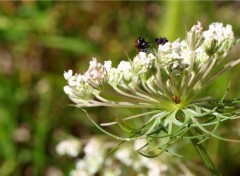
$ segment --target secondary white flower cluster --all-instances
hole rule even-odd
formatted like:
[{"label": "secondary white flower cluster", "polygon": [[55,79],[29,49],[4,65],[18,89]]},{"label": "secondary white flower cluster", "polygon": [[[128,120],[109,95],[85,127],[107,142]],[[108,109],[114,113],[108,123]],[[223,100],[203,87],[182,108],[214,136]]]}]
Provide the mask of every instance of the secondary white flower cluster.
[{"label": "secondary white flower cluster", "polygon": [[72,171],[70,175],[73,176],[88,175],[86,176],[94,175],[100,170],[103,163],[106,152],[106,147],[104,147],[104,145],[103,140],[102,140],[99,138],[91,138],[83,149],[84,154],[85,154],[84,158],[81,159],[77,161],[76,167],[77,169]]},{"label": "secondary white flower cluster", "polygon": [[236,65],[239,61],[232,61],[227,60],[224,66],[223,58],[236,43],[231,25],[224,27],[222,23],[212,23],[207,31],[203,31],[202,23],[198,22],[187,34],[185,40],[178,39],[172,42],[168,42],[160,43],[157,50],[152,49],[141,51],[136,55],[132,61],[121,61],[117,67],[113,67],[111,61],[105,61],[104,64],[98,63],[96,58],[93,58],[86,73],[82,74],[73,74],[72,69],[63,74],[68,83],[64,88],[65,93],[76,103],[78,107],[106,106],[115,107],[127,107],[131,106],[136,107],[157,107],[161,109],[167,109],[180,108],[172,104],[183,104],[179,107],[183,107],[190,103],[202,88],[205,87],[214,79],[225,70]]},{"label": "secondary white flower cluster", "polygon": [[222,23],[214,23],[209,26],[209,30],[203,32],[203,35],[205,39],[204,44],[206,52],[210,55],[215,53],[216,51],[218,55],[225,56],[231,47],[232,47],[235,42],[234,34],[232,30],[232,26],[227,24],[225,28]]},{"label": "secondary white flower cluster", "polygon": [[[131,143],[125,144],[120,148],[118,149],[111,155],[109,157],[107,151],[116,145],[106,142],[106,139],[99,137],[92,137],[86,144],[83,148],[83,154],[84,154],[83,158],[77,160],[76,164],[76,168],[70,172],[70,176],[92,176],[98,174],[106,176],[121,176],[127,174],[124,172],[130,172],[135,174],[133,175],[142,176],[144,175],[149,176],[165,175],[168,171],[168,166],[162,162],[165,160],[164,156],[152,159],[141,156],[134,153],[134,149],[137,150],[144,145],[146,141],[142,139],[135,141],[134,146]],[[174,169],[177,170],[177,168]]]},{"label": "secondary white flower cluster", "polygon": [[[162,162],[159,158],[147,158],[143,156],[139,155],[136,155],[135,151],[133,150],[133,146],[129,145],[125,145],[124,147],[118,149],[115,154],[116,159],[117,159],[121,162],[126,166],[128,167],[132,167],[135,171],[138,171],[138,175],[157,176],[162,175],[167,175],[166,173],[168,170],[168,166]],[[145,173],[145,174],[141,171],[144,169],[148,171]],[[134,144],[138,143],[139,141],[140,140],[136,140]],[[146,141],[140,146],[141,148],[145,143],[146,145]]]},{"label": "secondary white flower cluster", "polygon": [[68,139],[60,142],[56,147],[56,150],[59,155],[66,155],[72,157],[76,157],[79,153],[81,149],[81,142],[80,144],[79,140],[75,139],[71,138],[73,139]]}]

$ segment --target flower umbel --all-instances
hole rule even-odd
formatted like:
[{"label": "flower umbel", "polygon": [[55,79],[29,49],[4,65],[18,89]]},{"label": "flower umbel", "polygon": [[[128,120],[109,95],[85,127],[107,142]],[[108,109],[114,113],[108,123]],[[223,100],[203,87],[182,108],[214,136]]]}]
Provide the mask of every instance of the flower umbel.
[{"label": "flower umbel", "polygon": [[[141,138],[147,139],[145,145],[138,149],[140,153],[146,156],[156,156],[165,151],[168,145],[180,139],[188,139],[196,138],[200,139],[200,143],[211,137],[227,140],[216,135],[215,133],[220,122],[230,119],[238,118],[237,110],[225,112],[224,107],[229,104],[233,106],[240,101],[225,101],[224,97],[220,100],[215,100],[210,98],[196,99],[200,92],[204,90],[214,80],[225,71],[240,63],[240,59],[236,60],[230,60],[225,57],[231,48],[237,43],[230,25],[225,26],[221,23],[214,23],[210,25],[208,30],[203,30],[202,24],[199,22],[187,32],[186,39],[181,41],[180,39],[170,42],[165,38],[155,39],[158,45],[158,49],[154,49],[140,50],[133,60],[125,61],[121,61],[117,67],[112,67],[111,61],[106,61],[103,65],[93,58],[86,73],[73,75],[72,71],[65,72],[64,76],[68,83],[64,88],[65,92],[77,107],[93,107],[98,106],[149,109],[143,113],[119,119],[116,121],[106,123],[99,125],[92,121],[99,129],[116,138],[129,141]],[[125,131],[132,137],[119,137],[104,130],[103,127],[118,124]],[[144,121],[139,128],[132,130],[126,124],[126,122],[140,118]],[[188,136],[188,131],[194,129],[198,135],[194,136]],[[150,145],[154,141],[159,141],[157,145]]]}]

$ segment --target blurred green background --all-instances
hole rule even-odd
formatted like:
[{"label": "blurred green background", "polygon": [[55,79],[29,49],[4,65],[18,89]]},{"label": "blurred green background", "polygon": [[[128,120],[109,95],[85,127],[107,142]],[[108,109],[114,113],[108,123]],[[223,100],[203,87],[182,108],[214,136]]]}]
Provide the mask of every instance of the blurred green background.
[{"label": "blurred green background", "polygon": [[[92,57],[97,57],[101,62],[105,60],[112,60],[115,67],[120,60],[127,60],[127,55],[132,59],[137,53],[133,42],[139,35],[153,42],[155,37],[167,37],[171,42],[179,37],[183,38],[186,30],[198,21],[202,22],[206,29],[209,24],[216,21],[232,25],[236,36],[240,38],[240,2],[235,1],[196,1],[126,2],[65,2],[43,1],[7,1],[0,3],[0,176],[26,176],[51,175],[49,171],[52,167],[59,170],[66,175],[72,169],[75,163],[72,159],[59,157],[56,153],[55,147],[58,142],[69,136],[86,139],[95,134],[101,134],[101,132],[93,126],[80,109],[68,106],[71,102],[63,91],[63,87],[66,83],[63,77],[63,72],[72,69],[76,72],[83,73],[88,68],[88,64]],[[206,147],[223,174],[229,176],[240,175],[240,144],[224,142],[213,139],[206,143]],[[230,80],[232,84],[227,98],[239,98],[239,73],[240,65],[218,78],[203,94],[218,98],[222,97]],[[226,122],[221,126],[221,136],[232,138],[240,138],[240,122],[236,120],[232,122]],[[190,161],[201,166],[201,161],[190,145],[181,149],[180,154],[186,157],[182,161]],[[107,121],[105,108],[88,109],[90,113],[97,122]],[[229,58],[240,58],[239,45],[230,53]]]}]

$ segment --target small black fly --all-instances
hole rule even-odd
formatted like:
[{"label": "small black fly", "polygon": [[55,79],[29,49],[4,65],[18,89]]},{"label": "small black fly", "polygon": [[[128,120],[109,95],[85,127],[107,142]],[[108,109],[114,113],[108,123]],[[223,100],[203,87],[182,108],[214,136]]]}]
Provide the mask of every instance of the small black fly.
[{"label": "small black fly", "polygon": [[137,48],[139,52],[144,52],[148,53],[150,48],[150,43],[146,41],[145,40],[144,38],[140,37],[138,37],[135,41],[135,45],[134,43],[136,50]]},{"label": "small black fly", "polygon": [[159,37],[161,38],[156,38],[155,41],[158,45],[163,45],[168,42],[167,38],[163,37],[164,38]]}]

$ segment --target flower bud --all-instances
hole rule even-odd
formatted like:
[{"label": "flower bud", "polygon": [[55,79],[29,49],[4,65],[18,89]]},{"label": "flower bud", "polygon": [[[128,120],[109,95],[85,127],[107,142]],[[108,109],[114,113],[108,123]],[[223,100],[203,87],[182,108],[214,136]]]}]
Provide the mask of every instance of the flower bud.
[{"label": "flower bud", "polygon": [[132,67],[130,62],[125,61],[121,61],[118,66],[117,69],[118,71],[122,73],[123,77],[123,78],[125,81],[130,82],[132,78]]},{"label": "flower bud", "polygon": [[214,40],[207,40],[209,41],[205,42],[204,47],[206,53],[210,56],[211,56],[216,53],[216,52],[218,48],[218,43],[216,39],[212,39]]},{"label": "flower bud", "polygon": [[195,50],[199,47],[200,47],[203,42],[202,29],[203,31],[202,25],[199,21],[198,24],[193,26],[191,29],[191,31],[187,32],[186,41],[188,45],[191,50]]}]

